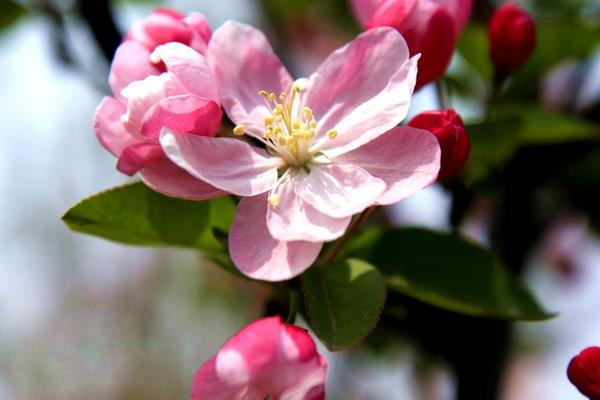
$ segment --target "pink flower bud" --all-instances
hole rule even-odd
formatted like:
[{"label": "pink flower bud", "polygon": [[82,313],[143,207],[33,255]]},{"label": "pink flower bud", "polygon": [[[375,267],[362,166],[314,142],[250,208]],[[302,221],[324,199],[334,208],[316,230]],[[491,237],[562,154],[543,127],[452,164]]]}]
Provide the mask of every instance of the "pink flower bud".
[{"label": "pink flower bud", "polygon": [[470,148],[470,140],[460,116],[452,109],[436,111],[428,111],[421,113],[415,117],[409,122],[409,126],[426,130],[432,133],[438,140],[442,152],[440,172],[437,179],[443,179],[453,175],[459,171],[465,164],[469,154]]},{"label": "pink flower bud", "polygon": [[367,29],[383,26],[389,26],[398,30],[406,39],[411,55],[421,54],[418,66],[417,89],[428,83],[435,81],[443,75],[450,62],[455,49],[458,36],[468,19],[472,8],[472,0],[378,0],[352,0],[353,9],[357,17]]},{"label": "pink flower bud", "polygon": [[490,44],[490,56],[497,70],[501,72],[506,73],[516,68],[525,62],[534,50],[536,43],[536,34],[535,23],[525,10],[513,3],[507,3],[496,10],[490,20],[488,28],[488,32]]},{"label": "pink flower bud", "polygon": [[592,400],[600,400],[600,347],[590,347],[585,349],[578,355],[573,358],[569,364],[567,371],[568,378],[577,388],[580,392],[588,397]]},{"label": "pink flower bud", "polygon": [[130,29],[125,36],[125,40],[133,40],[138,42],[152,52],[157,46],[171,42],[178,42],[191,47],[202,54],[205,53],[207,44],[211,37],[211,29],[209,23],[203,15],[196,13],[191,13],[186,16],[175,10],[167,8],[158,8],[149,16],[145,19],[137,22]]},{"label": "pink flower bud", "polygon": [[227,341],[217,354],[200,367],[194,379],[191,400],[265,399],[321,400],[325,398],[325,383],[327,364],[324,358],[318,353],[314,342],[305,330],[296,326],[283,323],[279,317],[272,317],[259,320],[247,326]]}]

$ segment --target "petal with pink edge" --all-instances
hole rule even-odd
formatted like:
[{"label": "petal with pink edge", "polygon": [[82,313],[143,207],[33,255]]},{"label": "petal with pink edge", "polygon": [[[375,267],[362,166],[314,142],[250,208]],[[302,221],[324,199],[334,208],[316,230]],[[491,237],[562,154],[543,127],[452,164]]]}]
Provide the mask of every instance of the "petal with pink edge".
[{"label": "petal with pink edge", "polygon": [[288,92],[292,84],[292,79],[287,71],[273,51],[263,33],[253,27],[233,21],[228,21],[215,31],[209,44],[207,57],[219,89],[219,96],[222,104],[230,118],[237,124],[243,124],[251,134],[262,137],[263,125],[263,119],[269,113],[263,99],[257,94],[262,90],[278,94],[282,92]]},{"label": "petal with pink edge", "polygon": [[168,196],[197,201],[209,199],[226,195],[227,193],[205,182],[194,177],[184,170],[178,167],[165,157],[163,157],[148,164],[140,171],[140,175],[143,182],[152,189]]},{"label": "petal with pink edge", "polygon": [[322,213],[306,202],[295,193],[296,179],[302,179],[302,177],[295,177],[277,186],[271,194],[279,197],[278,205],[269,204],[267,215],[267,224],[269,231],[273,237],[283,241],[303,240],[313,242],[331,241],[342,236],[350,223],[351,217],[335,218]]},{"label": "petal with pink edge", "polygon": [[[332,53],[309,79],[306,101],[306,105],[310,107],[319,123],[317,127],[317,138],[324,138],[322,150],[329,158],[354,149],[372,140],[400,123],[406,115],[416,80],[418,56],[409,59],[409,51],[405,41],[396,30],[388,27],[369,29],[348,44]],[[338,132],[336,139],[331,140],[326,139],[325,134],[333,128]]]},{"label": "petal with pink edge", "polygon": [[217,138],[186,134],[176,134],[165,129],[161,136],[160,142],[167,156],[176,164],[187,171],[192,175],[227,192],[241,196],[253,196],[270,190],[275,184],[277,180],[277,169],[281,164],[281,160],[270,156],[266,151],[250,145],[242,140],[230,138]]},{"label": "petal with pink edge", "polygon": [[335,161],[356,165],[362,168],[372,175],[384,180],[387,185],[387,189],[377,200],[378,204],[385,205],[397,202],[411,195],[435,182],[439,171],[441,151],[436,138],[430,133],[424,130],[410,127],[397,127],[365,145],[353,151],[336,158]]},{"label": "petal with pink edge", "polygon": [[385,0],[350,0],[353,13],[361,25],[365,26],[368,21],[375,12],[376,8]]},{"label": "petal with pink edge", "polygon": [[93,119],[93,123],[95,134],[101,145],[115,156],[118,157],[125,148],[139,142],[139,140],[129,134],[125,128],[121,118],[126,112],[126,106],[114,98],[110,97],[105,97],[97,108]]},{"label": "petal with pink edge", "polygon": [[313,167],[308,175],[297,183],[295,189],[297,194],[304,200],[318,210],[330,216],[338,218],[347,217],[360,212],[372,205],[386,189],[385,181],[371,175],[362,168],[347,164],[339,164],[338,163]]},{"label": "petal with pink edge", "polygon": [[185,90],[173,76],[167,73],[156,76],[150,76],[142,80],[133,82],[122,91],[123,96],[127,102],[127,112],[122,119],[125,127],[131,134],[141,137],[141,129],[148,112],[154,105],[170,95],[177,94],[186,94]]},{"label": "petal with pink edge", "polygon": [[141,128],[141,136],[158,141],[161,132],[164,127],[179,133],[191,133],[206,136],[212,136],[216,135],[220,127],[222,118],[222,110],[219,104],[213,101],[189,94],[168,97],[161,100],[146,112]]},{"label": "petal with pink edge", "polygon": [[247,387],[243,386],[231,386],[225,383],[217,376],[215,367],[216,357],[213,357],[199,368],[195,376],[193,382],[191,396],[191,400],[264,400],[264,396],[257,392],[253,391],[249,391]]},{"label": "petal with pink edge", "polygon": [[322,247],[322,243],[314,243],[303,241],[291,241],[287,242],[275,240],[270,234],[266,224],[267,202],[267,194],[245,198],[239,202],[229,236],[229,249],[231,258],[239,270],[244,274],[254,279],[269,281],[281,281],[290,279],[300,274],[314,263]]},{"label": "petal with pink edge", "polygon": [[142,80],[151,75],[157,75],[161,73],[156,66],[150,60],[150,51],[141,44],[135,41],[124,41],[117,49],[111,66],[111,70],[109,78],[109,83],[115,97],[122,99],[120,92],[132,82]]},{"label": "petal with pink edge", "polygon": [[146,143],[142,142],[142,143],[133,144],[122,151],[117,164],[117,170],[127,175],[132,176],[147,164],[153,161],[164,157],[164,153],[160,145],[153,143]]},{"label": "petal with pink edge", "polygon": [[167,67],[167,71],[175,76],[188,91],[198,96],[217,101],[218,99],[217,88],[206,58],[191,48],[180,43],[167,43],[156,48],[151,55],[151,59],[156,62],[163,61]]}]

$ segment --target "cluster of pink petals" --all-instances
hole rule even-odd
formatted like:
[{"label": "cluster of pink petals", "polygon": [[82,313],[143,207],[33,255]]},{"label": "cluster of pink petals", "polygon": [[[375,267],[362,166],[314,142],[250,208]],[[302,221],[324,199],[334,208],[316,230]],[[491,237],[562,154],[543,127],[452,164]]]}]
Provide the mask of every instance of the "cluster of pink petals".
[{"label": "cluster of pink petals", "polygon": [[223,194],[220,190],[194,178],[167,159],[159,143],[160,132],[165,127],[180,133],[213,136],[217,133],[221,123],[222,111],[208,64],[204,56],[211,33],[208,23],[201,14],[191,14],[185,17],[173,11],[159,9],[146,20],[140,22],[133,27],[117,50],[111,68],[109,82],[114,96],[104,98],[97,110],[94,119],[94,127],[97,138],[104,147],[118,158],[117,169],[130,176],[138,172],[146,184],[156,190],[171,196],[200,200]]},{"label": "cluster of pink petals", "polygon": [[419,72],[416,85],[417,89],[428,83],[435,81],[443,75],[452,57],[458,36],[468,21],[473,5],[473,0],[352,0],[352,6],[357,19],[366,28],[385,26],[394,27],[403,35],[407,42],[412,55],[421,53],[422,57],[419,62]]},{"label": "cluster of pink petals", "polygon": [[191,396],[192,400],[263,400],[268,397],[273,400],[321,400],[325,398],[325,383],[327,368],[326,360],[318,353],[314,342],[305,330],[296,326],[283,323],[279,317],[272,317],[259,320],[247,326],[227,341],[216,355],[200,367],[194,379]]},{"label": "cluster of pink petals", "polygon": [[[234,22],[228,22],[213,33],[206,55],[218,88],[218,99],[233,122],[245,128],[247,139],[182,134],[172,129],[162,130],[161,143],[169,159],[193,176],[223,191],[242,197],[229,236],[229,247],[232,260],[242,273],[255,279],[274,281],[289,279],[301,273],[314,263],[325,241],[331,241],[343,235],[353,215],[373,205],[386,205],[396,202],[435,182],[440,166],[440,149],[434,136],[426,131],[410,127],[396,127],[406,115],[415,83],[418,57],[410,58],[405,41],[395,29],[379,28],[367,31],[345,46],[333,52],[309,78],[294,82],[261,32],[249,26]],[[301,154],[310,160],[300,166],[291,166],[279,152],[252,145],[253,140],[263,140],[265,118],[273,114],[258,91],[292,94],[294,85],[302,87],[300,108],[309,107],[315,119],[314,139],[310,139],[311,151]],[[184,64],[173,71],[180,80],[189,73]]]}]

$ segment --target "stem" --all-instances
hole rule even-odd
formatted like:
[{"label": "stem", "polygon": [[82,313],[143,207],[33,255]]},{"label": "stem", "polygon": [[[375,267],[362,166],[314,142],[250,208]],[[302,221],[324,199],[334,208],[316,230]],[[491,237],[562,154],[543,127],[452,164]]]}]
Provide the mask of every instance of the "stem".
[{"label": "stem", "polygon": [[440,108],[440,109],[444,110],[449,108],[449,100],[447,87],[442,77],[435,82],[435,84],[437,95],[438,104]]},{"label": "stem", "polygon": [[364,211],[356,218],[352,222],[344,235],[335,243],[333,247],[323,258],[323,263],[329,263],[335,260],[343,248],[357,228],[361,224],[379,207],[377,206],[373,206],[368,208]]},{"label": "stem", "polygon": [[290,324],[294,323],[296,319],[299,302],[299,294],[297,290],[291,289],[289,291],[289,306],[288,315],[286,319],[286,323]]}]

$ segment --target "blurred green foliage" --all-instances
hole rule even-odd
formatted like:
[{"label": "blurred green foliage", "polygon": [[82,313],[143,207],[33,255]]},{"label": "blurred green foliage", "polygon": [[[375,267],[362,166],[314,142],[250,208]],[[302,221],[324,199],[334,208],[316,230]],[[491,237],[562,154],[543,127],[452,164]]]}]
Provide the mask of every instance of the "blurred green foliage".
[{"label": "blurred green foliage", "polygon": [[26,11],[24,7],[18,3],[11,0],[2,0],[0,3],[0,33],[7,29],[21,17],[25,15]]}]

